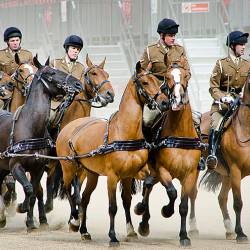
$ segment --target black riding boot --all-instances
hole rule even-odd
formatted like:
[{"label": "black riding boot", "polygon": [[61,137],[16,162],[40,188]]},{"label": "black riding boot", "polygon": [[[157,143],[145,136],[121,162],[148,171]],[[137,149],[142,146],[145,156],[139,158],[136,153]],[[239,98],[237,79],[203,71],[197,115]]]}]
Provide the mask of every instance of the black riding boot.
[{"label": "black riding boot", "polygon": [[217,134],[218,132],[213,129],[210,130],[209,139],[209,143],[208,154],[209,154],[206,160],[206,164],[208,168],[208,169],[212,170],[216,168],[218,161],[216,154],[217,144],[216,142],[217,138]]}]

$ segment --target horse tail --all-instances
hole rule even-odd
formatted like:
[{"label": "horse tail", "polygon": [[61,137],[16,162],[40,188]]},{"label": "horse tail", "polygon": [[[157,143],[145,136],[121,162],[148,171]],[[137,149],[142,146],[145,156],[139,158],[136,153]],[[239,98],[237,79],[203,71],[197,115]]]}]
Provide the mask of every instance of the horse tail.
[{"label": "horse tail", "polygon": [[199,188],[201,185],[204,186],[207,191],[217,192],[215,191],[218,190],[221,185],[222,181],[222,175],[215,171],[207,170],[203,176],[202,176],[200,181],[199,184]]},{"label": "horse tail", "polygon": [[[134,179],[136,178],[132,178],[131,185],[131,194],[134,195],[141,191],[141,185],[142,187],[141,182],[142,181],[138,180]],[[123,189],[123,185],[121,181],[120,183],[120,190],[122,193]]]}]

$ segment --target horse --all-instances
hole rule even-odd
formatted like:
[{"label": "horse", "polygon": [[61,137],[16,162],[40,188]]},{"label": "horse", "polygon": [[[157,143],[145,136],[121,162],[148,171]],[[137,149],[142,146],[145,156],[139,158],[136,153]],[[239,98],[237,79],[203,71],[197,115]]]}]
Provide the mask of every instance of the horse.
[{"label": "horse", "polygon": [[[13,92],[8,98],[5,109],[13,113],[17,110],[17,108],[23,105],[25,101],[25,99],[29,86],[31,83],[33,79],[34,75],[37,70],[37,69],[34,65],[29,62],[21,62],[17,53],[15,55],[15,61],[18,66],[12,76],[7,77],[7,80],[13,89]],[[10,208],[10,212],[12,207],[15,205],[16,196],[15,187],[15,182],[13,178],[14,177],[8,176],[8,177],[5,181],[7,188],[7,190],[4,196],[4,200],[5,206]]]},{"label": "horse", "polygon": [[[86,117],[90,116],[91,106],[100,108],[105,106],[109,103],[113,102],[115,94],[110,81],[108,80],[109,76],[107,72],[104,69],[106,58],[98,65],[94,65],[87,54],[86,57],[86,63],[87,67],[84,73],[83,91],[76,95],[73,101],[67,109],[66,109],[64,114],[60,123],[60,130],[64,128],[68,123],[74,120],[82,117]],[[47,192],[47,199],[45,205],[46,213],[52,211],[53,207],[53,192],[55,198],[57,195],[57,188],[54,189],[55,169],[55,165],[48,165]],[[76,179],[74,182],[75,193],[73,195],[76,199],[76,203],[80,205],[80,195],[79,191],[80,187],[76,183],[80,182]],[[85,173],[82,171],[80,184],[85,178]],[[97,106],[98,102],[100,104]]]},{"label": "horse", "polygon": [[[223,216],[223,220],[226,231],[226,239],[235,239],[235,233],[237,243],[244,243],[248,241],[248,237],[243,231],[241,223],[241,213],[243,204],[241,196],[241,180],[250,174],[250,156],[249,152],[250,146],[250,129],[249,125],[250,119],[250,77],[248,76],[244,87],[242,99],[238,99],[239,105],[238,109],[235,110],[222,134],[220,146],[218,149],[218,157],[219,161],[215,170],[208,170],[203,176],[200,183],[206,186],[209,191],[214,191],[221,186],[218,198],[219,205]],[[228,194],[231,189],[233,194],[233,206],[236,217],[235,229],[233,229],[227,206]],[[210,117],[205,113],[202,124],[202,133],[207,134],[209,126]]]},{"label": "horse", "polygon": [[7,109],[8,105],[10,99],[12,94],[11,90],[14,83],[12,78],[6,73],[2,71],[0,71],[0,109]]},{"label": "horse", "polygon": [[[43,67],[39,62],[36,56],[33,59],[34,64],[38,69],[30,85],[25,104],[15,114],[2,110],[0,113],[0,168],[2,171],[0,175],[0,181],[7,174],[11,172],[15,179],[22,185],[25,195],[25,199],[23,203],[18,204],[17,211],[23,213],[27,213],[27,218],[26,225],[29,231],[34,228],[33,211],[37,189],[44,171],[47,160],[43,158],[39,159],[31,154],[38,153],[48,155],[53,145],[49,135],[47,127],[49,118],[50,108],[50,102],[52,98],[58,95],[73,95],[81,90],[81,82],[72,76],[48,66],[49,60]],[[40,225],[47,225],[47,221],[44,209],[41,209],[42,205],[38,203],[39,209],[39,217]],[[3,224],[6,219],[4,213],[1,213],[0,220]],[[29,172],[31,177],[29,182],[24,172]],[[3,207],[2,196],[0,196],[1,212],[3,212]]]},{"label": "horse", "polygon": [[[143,106],[147,105],[152,109],[158,109],[163,112],[168,106],[168,102],[166,96],[161,92],[159,80],[149,72],[142,69],[140,62],[137,62],[134,76],[130,79],[125,90],[119,107],[119,111],[108,120],[87,117],[75,120],[67,125],[59,134],[56,143],[56,148],[58,157],[70,155],[75,159],[74,161],[60,160],[63,174],[64,187],[67,193],[70,204],[72,203],[70,195],[70,184],[75,175],[83,169],[87,172],[87,181],[85,189],[82,195],[81,205],[82,209],[82,223],[80,229],[82,239],[92,239],[86,228],[86,212],[90,197],[97,184],[98,176],[101,175],[107,176],[107,180],[109,203],[110,229],[109,228],[110,246],[120,245],[115,232],[115,217],[117,210],[116,195],[117,183],[121,180],[137,176],[138,178],[149,174],[147,165],[148,151],[148,145],[144,139],[142,131],[142,120]],[[79,221],[75,211],[70,211],[75,221]],[[128,227],[134,232],[132,222]],[[80,226],[75,223],[74,226]]]},{"label": "horse", "polygon": [[[181,202],[179,207],[179,211],[181,218],[181,224],[179,236],[181,246],[190,246],[191,242],[187,235],[186,226],[186,219],[188,211],[188,197],[194,202],[197,192],[197,181],[199,173],[198,169],[198,165],[201,154],[200,145],[200,141],[192,119],[192,113],[188,97],[187,86],[188,88],[188,81],[186,77],[187,72],[186,67],[186,61],[185,57],[181,57],[179,61],[170,62],[167,53],[163,60],[167,66],[166,77],[167,84],[166,93],[170,97],[171,108],[165,114],[154,141],[155,147],[150,153],[149,160],[149,167],[151,171],[151,176],[146,179],[143,192],[143,200],[136,205],[134,210],[137,215],[142,215],[142,220],[139,225],[138,231],[143,236],[149,235],[149,226],[148,222],[150,217],[148,202],[150,193],[154,185],[160,181],[165,188],[169,199],[169,204],[163,207],[161,211],[162,215],[167,218],[174,214],[174,204],[177,197],[177,192],[172,182],[174,178],[178,179],[182,187],[181,192]],[[195,214],[189,215],[194,223]]]}]

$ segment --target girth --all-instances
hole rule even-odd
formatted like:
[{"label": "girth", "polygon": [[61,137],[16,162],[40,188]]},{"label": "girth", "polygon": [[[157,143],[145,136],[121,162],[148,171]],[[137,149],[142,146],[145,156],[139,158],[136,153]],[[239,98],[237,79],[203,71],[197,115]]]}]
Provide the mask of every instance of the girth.
[{"label": "girth", "polygon": [[25,139],[15,143],[8,147],[6,151],[8,152],[6,153],[17,153],[28,150],[36,150],[55,147],[55,145],[53,141],[49,138],[36,138],[32,139]]},{"label": "girth", "polygon": [[165,137],[157,139],[157,140],[154,144],[154,149],[167,148],[173,148],[190,149],[194,149],[201,150],[205,149],[207,145],[204,142],[203,144],[199,138],[180,137],[176,137],[168,136],[170,137]]}]

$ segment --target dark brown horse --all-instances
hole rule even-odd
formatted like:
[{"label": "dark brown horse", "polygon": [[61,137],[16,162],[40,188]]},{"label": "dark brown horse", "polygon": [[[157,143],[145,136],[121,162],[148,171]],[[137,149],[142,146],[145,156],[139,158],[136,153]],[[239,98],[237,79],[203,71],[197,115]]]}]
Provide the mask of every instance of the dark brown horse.
[{"label": "dark brown horse", "polygon": [[[250,174],[250,96],[250,77],[248,77],[244,88],[243,99],[239,100],[240,104],[238,109],[233,113],[231,123],[227,125],[225,131],[222,136],[221,143],[218,154],[219,163],[215,171],[208,171],[203,178],[203,182],[209,190],[215,190],[222,184],[218,199],[223,218],[224,224],[226,231],[226,237],[231,240],[236,232],[236,239],[238,243],[246,242],[248,239],[243,230],[241,224],[241,212],[242,208],[241,187],[241,180]],[[233,228],[227,207],[228,195],[230,189],[232,189],[233,195],[233,206],[236,217],[236,221],[235,230]],[[203,133],[208,132],[207,126],[209,123],[209,116],[205,116],[208,118],[203,120]]]},{"label": "dark brown horse", "polygon": [[[18,157],[18,154],[33,154],[36,152],[47,155],[51,150],[51,142],[47,127],[49,118],[51,98],[60,95],[73,94],[80,91],[82,87],[80,81],[75,78],[60,71],[47,66],[42,66],[35,56],[34,63],[38,69],[29,88],[25,104],[21,110],[14,117],[12,113],[5,111],[0,111],[0,150],[1,154],[0,161],[0,170],[1,168],[0,180],[2,181],[5,175],[11,172],[16,180],[22,185],[25,193],[25,199],[23,203],[19,204],[17,210],[22,213],[28,212],[26,224],[29,230],[34,228],[33,213],[33,209],[35,202],[35,198],[45,167],[47,160],[34,157]],[[40,224],[47,225],[47,221],[44,210],[39,210],[39,216]],[[29,172],[31,177],[29,181],[24,172]],[[4,215],[1,219],[4,219]]]},{"label": "dark brown horse", "polygon": [[[98,108],[104,107],[109,103],[113,102],[115,94],[110,81],[108,79],[109,75],[104,69],[105,59],[98,65],[94,65],[90,59],[88,55],[86,57],[86,64],[88,68],[86,69],[84,74],[83,91],[76,95],[73,101],[67,109],[66,109],[61,122],[60,123],[60,129],[62,129],[70,122],[76,119],[90,116],[91,107],[98,105]],[[45,205],[46,209],[46,212],[50,212],[53,208],[53,192],[54,186],[55,168],[55,164],[50,164],[49,167],[47,182],[47,200]],[[80,203],[80,196],[79,192],[80,186],[78,186],[78,183],[82,183],[85,178],[85,174],[83,170],[79,180],[74,178],[74,189],[76,192],[72,195],[75,197],[77,205],[81,204]]]},{"label": "dark brown horse", "polygon": [[[83,193],[81,204],[83,212],[83,216],[80,231],[83,239],[90,239],[90,235],[87,230],[86,223],[86,212],[91,194],[96,186],[99,175],[107,176],[108,193],[109,201],[110,229],[109,228],[110,245],[117,245],[119,242],[116,237],[115,228],[115,217],[117,210],[116,195],[117,183],[122,179],[137,177],[149,174],[147,166],[148,152],[147,144],[143,138],[142,129],[142,117],[143,107],[146,103],[151,109],[157,108],[164,111],[167,107],[166,96],[161,93],[159,83],[156,77],[141,68],[139,61],[136,66],[136,73],[129,81],[124,93],[117,113],[113,115],[109,122],[103,119],[89,118],[84,118],[78,119],[68,124],[60,133],[57,139],[56,146],[58,156],[74,155],[78,159],[74,161],[61,160],[64,184],[70,203],[70,185],[72,180],[76,174],[84,169],[89,173],[86,187]],[[72,214],[74,219],[79,219],[74,214]]]},{"label": "dark brown horse", "polygon": [[[167,67],[166,79],[168,86],[166,90],[170,98],[171,105],[171,109],[165,113],[165,117],[161,126],[163,128],[159,131],[159,135],[155,140],[155,148],[150,156],[149,166],[151,170],[151,174],[154,178],[152,185],[146,184],[144,188],[144,194],[143,201],[135,206],[135,212],[140,215],[143,214],[142,221],[139,226],[139,233],[144,236],[149,235],[149,226],[148,222],[150,217],[148,204],[149,200],[149,196],[154,184],[160,181],[165,188],[169,199],[169,204],[162,208],[162,215],[167,218],[173,215],[174,211],[174,204],[177,197],[177,192],[172,182],[176,177],[180,182],[182,187],[181,194],[181,202],[179,208],[179,212],[181,217],[180,238],[180,246],[187,246],[192,245],[188,237],[186,229],[186,219],[188,211],[188,198],[195,200],[197,191],[196,186],[199,172],[197,167],[200,159],[201,152],[199,148],[200,143],[192,118],[192,114],[187,91],[188,82],[186,78],[187,73],[186,66],[186,60],[183,56],[178,62],[172,63],[168,61],[168,57],[166,55],[165,60]],[[148,178],[144,181],[148,183]]]}]

